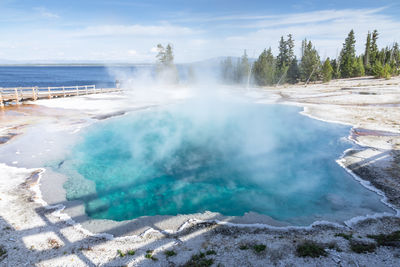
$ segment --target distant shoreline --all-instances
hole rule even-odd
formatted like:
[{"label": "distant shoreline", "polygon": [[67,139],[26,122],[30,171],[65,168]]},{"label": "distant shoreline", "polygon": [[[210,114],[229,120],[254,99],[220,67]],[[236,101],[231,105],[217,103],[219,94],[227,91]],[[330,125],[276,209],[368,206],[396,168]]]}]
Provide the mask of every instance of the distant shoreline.
[{"label": "distant shoreline", "polygon": [[156,64],[152,63],[53,63],[43,63],[45,64],[37,63],[34,63],[30,64],[0,64],[0,67],[97,67],[118,66],[152,66]]}]

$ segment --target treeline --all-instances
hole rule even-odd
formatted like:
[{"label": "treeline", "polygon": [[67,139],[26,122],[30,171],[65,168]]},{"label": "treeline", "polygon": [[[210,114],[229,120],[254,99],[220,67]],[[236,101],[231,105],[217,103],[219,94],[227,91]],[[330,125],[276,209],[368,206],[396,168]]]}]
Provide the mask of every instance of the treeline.
[{"label": "treeline", "polygon": [[320,81],[327,82],[332,79],[356,77],[371,75],[377,78],[383,78],[390,79],[392,76],[400,74],[400,52],[398,42],[394,43],[391,47],[387,47],[379,50],[377,44],[379,34],[376,30],[367,34],[364,53],[357,56],[355,48],[356,41],[354,31],[351,30],[344,42],[339,56],[336,60],[328,58],[322,62],[318,52],[312,42],[306,39],[302,41],[301,50],[301,55],[298,60],[293,52],[295,47],[293,37],[290,33],[286,39],[282,36],[279,42],[279,52],[276,58],[273,54],[271,48],[264,50],[253,64],[249,64],[249,60],[245,51],[243,56],[234,63],[229,57],[221,62],[221,66],[222,78],[229,83],[243,83],[249,80],[251,76],[256,84],[261,85],[273,85],[287,83],[294,84],[300,81],[306,83],[314,81]]}]

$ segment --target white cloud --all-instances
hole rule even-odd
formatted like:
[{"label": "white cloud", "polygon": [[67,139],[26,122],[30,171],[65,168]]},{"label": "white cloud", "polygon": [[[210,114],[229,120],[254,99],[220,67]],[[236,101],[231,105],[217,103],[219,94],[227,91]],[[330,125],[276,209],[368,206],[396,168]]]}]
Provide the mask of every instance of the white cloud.
[{"label": "white cloud", "polygon": [[137,51],[135,50],[128,50],[128,55],[133,56],[137,55]]},{"label": "white cloud", "polygon": [[311,40],[316,46],[322,57],[336,57],[341,48],[345,38],[351,29],[355,30],[357,41],[356,46],[358,53],[362,53],[364,49],[364,45],[367,32],[376,29],[380,32],[378,43],[381,46],[391,45],[395,41],[400,41],[400,21],[389,16],[380,13],[383,9],[376,9],[368,10],[363,9],[359,10],[330,10],[313,12],[296,14],[281,15],[270,21],[262,20],[243,25],[243,28],[254,28],[244,33],[228,36],[222,43],[226,45],[233,42],[237,46],[247,48],[251,51],[255,50],[257,55],[263,49],[271,46],[276,54],[279,38],[290,33],[294,35],[298,54],[301,42],[305,38]]},{"label": "white cloud", "polygon": [[150,25],[135,24],[77,25],[66,27],[57,24],[62,18],[52,25],[48,25],[44,28],[34,26],[30,28],[21,27],[16,30],[9,30],[5,27],[0,27],[2,58],[24,60],[40,59],[65,60],[113,60],[143,62],[154,62],[157,51],[156,44],[173,43],[176,62],[190,62],[218,56],[240,56],[246,48],[250,57],[257,57],[264,48],[272,47],[276,56],[279,37],[292,33],[296,41],[296,51],[299,56],[301,39],[307,38],[314,43],[322,58],[328,57],[336,57],[348,33],[351,29],[355,30],[357,41],[356,47],[359,53],[363,52],[363,48],[367,31],[377,29],[380,34],[378,42],[380,48],[391,44],[395,41],[400,41],[400,20],[396,17],[385,14],[383,9],[346,9],[342,10],[324,10],[305,13],[255,15],[238,15],[219,17],[189,17],[188,21],[202,22],[202,20],[212,21],[212,26],[206,23],[187,23],[167,22]]},{"label": "white cloud", "polygon": [[166,25],[141,25],[137,24],[135,25],[108,25],[90,26],[78,31],[74,33],[75,36],[82,37],[94,37],[117,36],[125,36],[129,35],[140,36],[185,36],[189,35],[198,34],[199,32],[187,27],[177,26],[165,24]]},{"label": "white cloud", "polygon": [[60,16],[58,14],[51,12],[46,8],[42,7],[37,7],[33,9],[42,17],[46,18],[55,19],[60,18]]}]

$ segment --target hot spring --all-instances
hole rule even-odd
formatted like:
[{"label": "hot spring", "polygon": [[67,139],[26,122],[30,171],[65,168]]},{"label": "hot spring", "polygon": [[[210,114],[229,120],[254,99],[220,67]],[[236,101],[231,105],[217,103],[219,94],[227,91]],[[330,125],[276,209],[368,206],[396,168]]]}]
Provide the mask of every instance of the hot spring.
[{"label": "hot spring", "polygon": [[379,196],[363,187],[335,162],[347,148],[354,146],[345,138],[351,129],[346,126],[322,122],[300,115],[298,107],[258,104],[236,101],[208,101],[206,105],[194,100],[183,103],[168,105],[130,113],[93,124],[84,131],[80,139],[59,169],[70,178],[64,185],[68,200],[80,200],[84,203],[86,215],[95,219],[107,219],[119,221],[133,219],[143,216],[189,214],[208,211],[217,212],[229,216],[242,216],[249,211],[269,216],[274,219],[296,225],[306,225],[318,220],[343,221],[359,215],[390,211],[380,200]]}]

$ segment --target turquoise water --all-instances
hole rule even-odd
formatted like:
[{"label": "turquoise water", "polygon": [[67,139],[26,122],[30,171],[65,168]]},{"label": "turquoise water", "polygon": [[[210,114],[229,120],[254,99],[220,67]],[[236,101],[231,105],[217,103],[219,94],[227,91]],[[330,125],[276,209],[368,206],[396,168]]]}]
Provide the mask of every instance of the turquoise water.
[{"label": "turquoise water", "polygon": [[219,212],[224,215],[240,216],[250,211],[270,216],[275,219],[297,224],[307,224],[317,220],[326,219],[340,221],[358,215],[363,215],[387,210],[376,194],[363,188],[334,161],[351,145],[344,137],[348,135],[350,127],[322,122],[298,114],[300,108],[278,105],[266,105],[237,102],[233,103],[211,102],[206,103],[193,102],[149,109],[110,119],[91,126],[83,134],[82,139],[73,149],[62,165],[61,170],[70,177],[64,186],[69,200],[84,200],[86,213],[92,218],[117,220],[118,221],[137,218],[142,216],[188,214],[207,211]]}]

